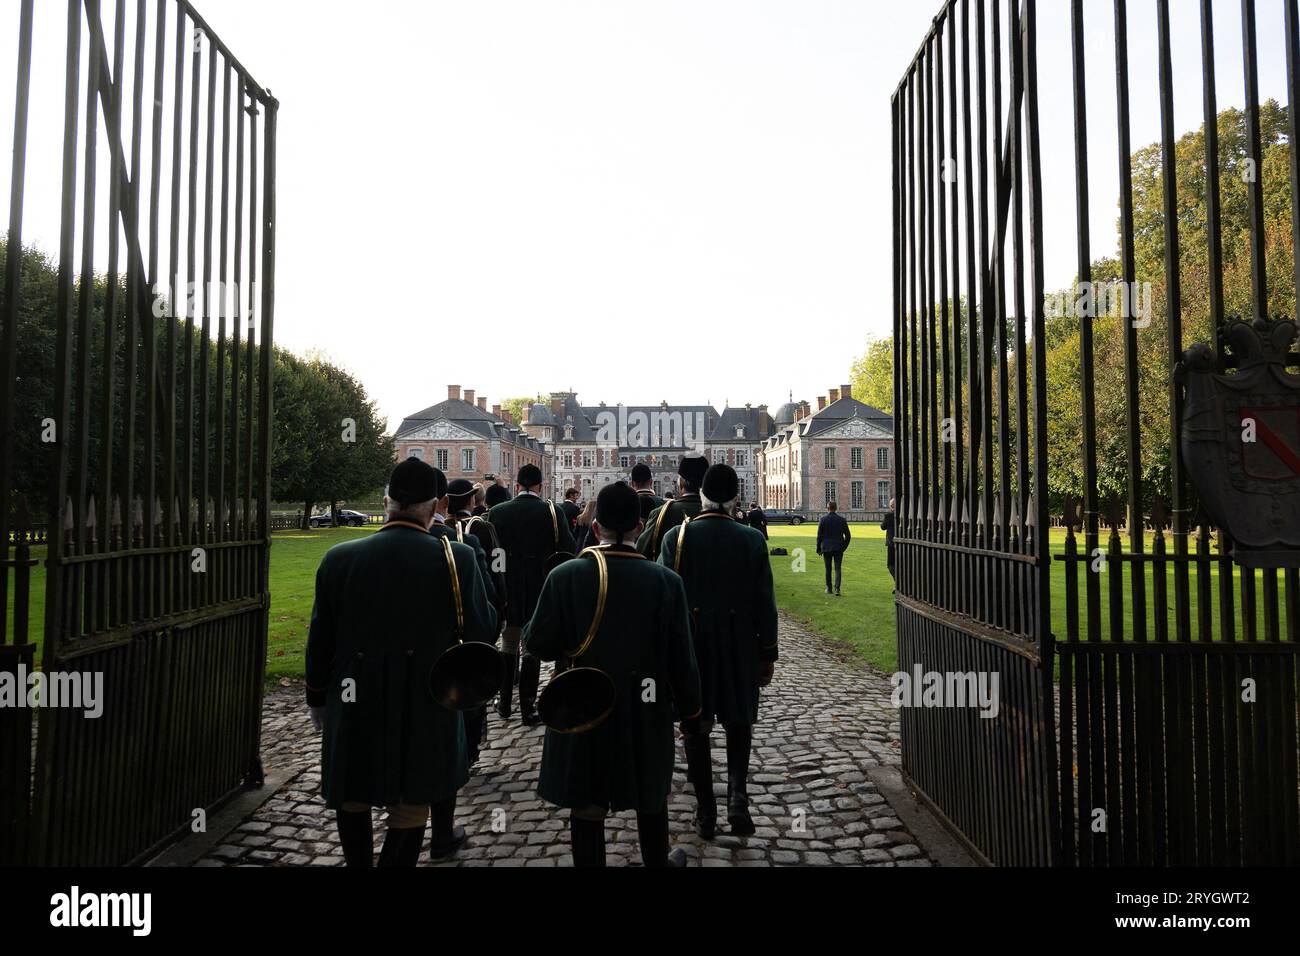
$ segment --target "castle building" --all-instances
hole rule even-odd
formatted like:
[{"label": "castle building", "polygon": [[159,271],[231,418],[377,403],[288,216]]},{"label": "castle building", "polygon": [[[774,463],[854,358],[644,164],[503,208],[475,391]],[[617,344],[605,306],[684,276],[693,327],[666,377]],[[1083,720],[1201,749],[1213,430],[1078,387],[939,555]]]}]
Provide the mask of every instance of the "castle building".
[{"label": "castle building", "polygon": [[574,391],[552,393],[548,401],[524,406],[522,423],[514,422],[509,412],[466,389],[451,385],[445,401],[405,418],[394,439],[400,459],[416,456],[440,468],[448,477],[480,481],[494,475],[511,485],[521,465],[532,463],[542,470],[546,495],[559,500],[569,488],[577,488],[583,501],[591,499],[606,484],[627,479],[636,463],[650,466],[655,494],[676,492],[679,461],[688,453],[703,453],[711,462],[731,464],[739,476],[743,503],[758,501],[761,507],[791,509],[812,518],[824,513],[830,500],[851,520],[879,520],[894,492],[893,422],[890,416],[853,398],[851,386],[840,386],[818,399],[816,411],[806,402],[789,402],[771,416],[766,405],[726,406],[720,414],[712,405],[583,405]]},{"label": "castle building", "polygon": [[774,433],[759,447],[757,474],[761,507],[795,510],[813,516],[824,513],[832,500],[849,520],[878,521],[894,494],[893,423],[892,417],[853,398],[851,386],[844,385],[819,398],[816,412],[808,403],[791,401],[777,410]]},{"label": "castle building", "polygon": [[477,396],[474,390],[451,385],[446,400],[404,419],[395,436],[398,459],[419,458],[442,470],[449,479],[463,478],[478,482],[493,474],[512,484],[519,468],[526,464],[538,465],[548,486],[551,479],[551,459],[544,444],[513,421],[509,412],[495,404],[489,411],[486,398]]}]

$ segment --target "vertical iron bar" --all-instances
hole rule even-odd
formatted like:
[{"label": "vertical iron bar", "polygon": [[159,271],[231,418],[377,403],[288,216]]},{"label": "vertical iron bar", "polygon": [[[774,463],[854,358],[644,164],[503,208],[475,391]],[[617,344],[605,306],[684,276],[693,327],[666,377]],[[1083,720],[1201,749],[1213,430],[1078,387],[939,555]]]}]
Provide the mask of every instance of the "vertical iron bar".
[{"label": "vertical iron bar", "polygon": [[[27,134],[30,91],[34,0],[23,0],[19,14],[18,44],[9,217],[6,251],[4,297],[0,305],[0,327],[3,331],[1,363],[6,371],[5,381],[0,388],[0,494],[0,645],[5,645],[8,631],[8,562],[10,551],[10,493],[14,451],[15,406],[14,395],[17,372],[17,337],[18,307],[23,257],[22,232],[24,206]],[[25,632],[14,627],[13,643],[25,643]],[[23,592],[15,589],[16,601],[23,601]]]}]

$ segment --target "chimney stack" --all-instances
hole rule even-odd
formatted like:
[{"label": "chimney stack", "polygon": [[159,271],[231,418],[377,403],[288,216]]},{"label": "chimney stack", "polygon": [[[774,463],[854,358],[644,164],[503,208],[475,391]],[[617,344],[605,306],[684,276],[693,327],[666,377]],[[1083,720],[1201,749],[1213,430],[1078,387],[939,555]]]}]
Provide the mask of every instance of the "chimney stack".
[{"label": "chimney stack", "polygon": [[552,398],[551,405],[552,414],[558,419],[563,416],[564,408],[564,403],[562,398]]},{"label": "chimney stack", "polygon": [[818,412],[824,410],[827,404],[826,396],[818,396]]},{"label": "chimney stack", "polygon": [[477,407],[481,410],[487,412],[487,399],[484,397],[478,397],[477,402]]},{"label": "chimney stack", "polygon": [[448,385],[448,400],[460,400],[461,394],[461,387],[458,385]]},{"label": "chimney stack", "polygon": [[506,410],[499,413],[500,417],[508,424],[513,426],[515,423],[512,414],[507,410]]},{"label": "chimney stack", "polygon": [[851,399],[853,390],[851,383],[846,385],[842,385],[840,389],[841,398],[846,399]]},{"label": "chimney stack", "polygon": [[475,390],[471,389],[465,389],[463,394],[464,396],[464,401],[471,405],[476,405]]},{"label": "chimney stack", "polygon": [[840,397],[839,388],[834,388],[829,391],[828,400],[828,404],[833,404],[839,400]]},{"label": "chimney stack", "polygon": [[499,404],[494,404],[492,410],[492,414],[497,418],[502,419],[502,406]]}]

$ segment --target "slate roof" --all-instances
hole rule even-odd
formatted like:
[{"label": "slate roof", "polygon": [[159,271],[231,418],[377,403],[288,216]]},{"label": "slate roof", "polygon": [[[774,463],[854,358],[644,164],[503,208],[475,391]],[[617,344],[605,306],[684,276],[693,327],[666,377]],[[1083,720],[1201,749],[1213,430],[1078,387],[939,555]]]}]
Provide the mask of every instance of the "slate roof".
[{"label": "slate roof", "polygon": [[758,408],[738,408],[726,407],[719,419],[716,426],[707,437],[706,443],[737,443],[736,430],[737,426],[744,425],[744,435],[741,441],[748,442],[758,442],[771,435],[774,430],[774,422],[766,412]]},{"label": "slate roof", "polygon": [[535,450],[540,450],[540,444],[534,439],[523,434],[517,425],[512,425],[473,404],[462,400],[449,399],[407,417],[398,428],[395,438],[400,439],[403,435],[441,420],[447,420],[464,429],[485,438],[496,438]]}]

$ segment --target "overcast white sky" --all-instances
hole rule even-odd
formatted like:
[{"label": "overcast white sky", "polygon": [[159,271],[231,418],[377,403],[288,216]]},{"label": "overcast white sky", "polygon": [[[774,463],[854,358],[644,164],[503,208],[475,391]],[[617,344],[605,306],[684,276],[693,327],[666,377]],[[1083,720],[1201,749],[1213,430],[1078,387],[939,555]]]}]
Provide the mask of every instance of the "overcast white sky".
[{"label": "overcast white sky", "polygon": [[[376,0],[370,1],[206,0],[197,6],[257,79],[280,98],[276,341],[299,352],[319,348],[360,377],[392,423],[444,397],[448,382],[476,389],[491,400],[573,387],[587,403],[782,403],[789,392],[809,401],[845,380],[868,335],[889,333],[891,300],[889,98],[940,3],[863,0]],[[1041,26],[1049,288],[1069,282],[1075,265],[1066,0],[1044,0]],[[25,240],[55,252],[58,239],[58,159],[62,125],[64,2],[39,0]],[[1130,2],[1135,148],[1156,139],[1154,3]],[[1200,123],[1199,32],[1191,0],[1174,0],[1179,132]],[[1091,121],[1098,130],[1115,121],[1110,3],[1090,3]],[[1093,136],[1094,254],[1107,254],[1113,233],[1116,155],[1113,137]],[[1239,4],[1217,2],[1221,107],[1241,102]],[[1284,99],[1280,0],[1260,3],[1263,93]],[[7,153],[18,0],[0,0],[0,125]]]}]

